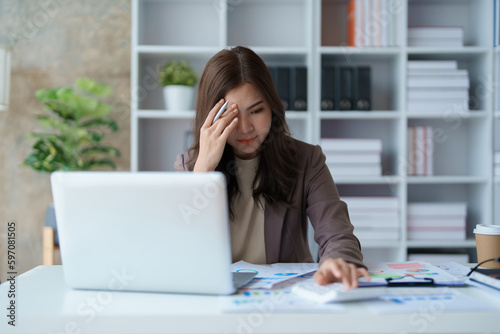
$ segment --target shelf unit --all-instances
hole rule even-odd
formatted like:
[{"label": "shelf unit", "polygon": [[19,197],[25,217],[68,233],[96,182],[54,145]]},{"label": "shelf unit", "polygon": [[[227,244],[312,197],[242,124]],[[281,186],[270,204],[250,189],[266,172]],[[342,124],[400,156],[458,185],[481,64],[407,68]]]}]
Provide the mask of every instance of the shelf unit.
[{"label": "shelf unit", "polygon": [[[500,152],[500,46],[495,46],[494,51],[494,71],[492,92],[494,97],[494,103],[493,112],[494,110],[493,123],[494,132],[493,139],[493,149]],[[494,218],[495,224],[500,224],[500,175],[493,174],[493,198],[494,204],[493,208],[494,212]]]},{"label": "shelf unit", "polygon": [[[347,0],[255,0],[249,1],[213,0],[133,0],[132,23],[132,67],[131,170],[172,170],[176,156],[187,148],[187,134],[195,111],[164,111],[162,91],[155,78],[157,68],[167,60],[188,59],[200,74],[207,60],[222,48],[238,45],[249,46],[260,55],[269,66],[306,66],[308,70],[308,110],[304,112],[287,111],[286,115],[294,138],[315,144],[323,137],[381,137],[383,144],[383,177],[333,177],[341,195],[398,196],[400,203],[400,240],[362,242],[367,261],[403,261],[409,253],[423,249],[439,251],[451,249],[455,252],[470,253],[474,262],[475,246],[472,230],[477,223],[500,222],[500,179],[493,176],[493,149],[500,149],[500,109],[497,99],[498,87],[493,87],[492,81],[499,82],[500,48],[493,48],[493,2],[481,0],[425,0],[397,1],[397,29],[401,32],[397,47],[365,48],[347,47]],[[466,112],[449,111],[437,114],[406,111],[406,67],[408,60],[456,60],[459,68],[469,69],[471,110]],[[321,66],[326,64],[368,65],[372,70],[372,111],[363,112],[320,111]],[[425,201],[467,201],[467,240],[460,242],[407,240],[406,212],[408,203]],[[440,131],[435,143],[435,175],[427,177],[406,176],[406,145],[407,127],[411,125],[430,125]],[[406,41],[407,26],[464,26],[465,46],[461,48],[436,48],[408,47]]]}]

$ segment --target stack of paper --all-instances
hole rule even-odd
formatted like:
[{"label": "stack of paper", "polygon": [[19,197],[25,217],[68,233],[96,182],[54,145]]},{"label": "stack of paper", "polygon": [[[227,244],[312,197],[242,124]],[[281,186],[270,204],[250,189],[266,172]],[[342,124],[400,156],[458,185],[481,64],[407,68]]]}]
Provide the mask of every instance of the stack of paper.
[{"label": "stack of paper", "polygon": [[428,26],[424,27],[408,27],[408,46],[413,47],[463,47],[464,43],[464,32],[463,27],[433,27]]},{"label": "stack of paper", "polygon": [[496,176],[500,176],[500,151],[495,151],[494,156],[494,175]]},{"label": "stack of paper", "polygon": [[342,196],[341,200],[347,203],[351,223],[355,226],[354,234],[361,240],[397,240],[399,237],[399,205],[398,198],[394,196]]},{"label": "stack of paper", "polygon": [[408,160],[407,158],[408,166],[407,171],[408,175],[421,176],[428,176],[433,175],[433,153],[434,149],[433,130],[431,126],[410,126],[408,129],[408,135],[407,139],[408,145],[407,154],[408,152]]},{"label": "stack of paper", "polygon": [[382,140],[379,138],[353,138],[321,138],[321,145],[326,158],[326,162],[333,176],[378,176],[382,175],[382,166],[381,162],[382,146]]},{"label": "stack of paper", "polygon": [[465,240],[466,236],[466,212],[467,210],[466,203],[456,202],[439,203],[433,202],[427,203],[408,203],[408,240]]},{"label": "stack of paper", "polygon": [[468,254],[442,254],[428,253],[430,254],[424,253],[414,253],[408,255],[408,261],[423,261],[435,264],[438,263],[450,262],[465,263],[469,263],[469,258]]},{"label": "stack of paper", "polygon": [[457,69],[457,61],[442,61],[434,60],[432,61],[408,61],[408,75],[407,86],[408,90],[407,99],[407,107],[408,111],[428,112],[445,111],[449,110],[457,112],[469,110],[468,99],[468,93],[470,82],[467,69]]}]

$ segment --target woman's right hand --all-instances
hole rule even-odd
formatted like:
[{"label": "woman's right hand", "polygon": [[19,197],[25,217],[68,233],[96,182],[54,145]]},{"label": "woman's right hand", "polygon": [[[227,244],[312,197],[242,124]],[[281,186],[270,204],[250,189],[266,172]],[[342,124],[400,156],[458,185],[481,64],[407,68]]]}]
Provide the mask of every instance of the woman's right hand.
[{"label": "woman's right hand", "polygon": [[194,172],[199,172],[214,171],[220,161],[229,135],[237,125],[238,120],[237,116],[238,110],[236,104],[230,105],[222,115],[212,124],[214,118],[216,114],[225,102],[222,98],[211,110],[200,130],[200,144],[198,157],[194,167]]}]

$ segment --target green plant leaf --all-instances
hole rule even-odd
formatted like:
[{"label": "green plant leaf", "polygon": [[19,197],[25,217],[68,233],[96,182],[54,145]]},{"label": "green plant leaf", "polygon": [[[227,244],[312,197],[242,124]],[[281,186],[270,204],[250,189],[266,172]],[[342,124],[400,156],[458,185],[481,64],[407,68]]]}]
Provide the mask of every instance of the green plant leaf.
[{"label": "green plant leaf", "polygon": [[82,113],[82,118],[99,118],[106,117],[111,111],[111,106],[108,105],[100,102],[99,103],[93,106],[91,105],[87,105],[84,113]]},{"label": "green plant leaf", "polygon": [[116,166],[114,162],[108,159],[92,159],[88,161],[89,169],[91,169],[101,167],[111,167],[112,169],[116,169]]},{"label": "green plant leaf", "polygon": [[88,131],[88,137],[89,141],[93,141],[97,143],[98,143],[103,139],[104,135],[104,133],[100,132]]},{"label": "green plant leaf", "polygon": [[110,155],[115,157],[119,157],[121,155],[120,151],[113,147],[109,146],[95,146],[93,147],[89,147],[84,149],[79,153],[84,156],[97,154],[101,154]]},{"label": "green plant leaf", "polygon": [[71,120],[69,121],[75,120],[75,115],[73,110],[65,105],[57,101],[48,101],[44,103],[45,110],[46,109],[56,114],[59,117],[65,120]]},{"label": "green plant leaf", "polygon": [[119,128],[117,123],[113,120],[109,118],[100,118],[98,119],[93,119],[83,122],[78,125],[80,127],[88,128],[93,127],[102,127],[100,126],[106,127],[112,130],[113,131],[117,131]]},{"label": "green plant leaf", "polygon": [[36,91],[35,94],[36,98],[41,101],[44,101],[57,99],[57,92],[56,94],[57,89],[48,88],[46,89],[41,89]]},{"label": "green plant leaf", "polygon": [[63,133],[72,131],[73,127],[65,122],[61,121],[50,116],[42,115],[37,115],[36,118],[39,122],[42,127],[46,129],[51,128],[58,130]]},{"label": "green plant leaf", "polygon": [[194,86],[197,81],[197,74],[195,70],[191,67],[187,61],[169,61],[162,66],[159,71],[158,75],[160,83],[164,86],[173,85],[177,85]]},{"label": "green plant leaf", "polygon": [[109,94],[112,90],[107,85],[97,83],[90,79],[82,79],[75,81],[79,94],[72,88],[62,87],[41,89],[36,92],[37,99],[41,101],[45,110],[50,113],[42,115],[37,115],[36,118],[44,129],[50,129],[45,133],[29,133],[26,137],[31,140],[35,140],[30,153],[23,161],[23,165],[42,172],[52,172],[58,170],[88,170],[101,166],[115,168],[115,164],[107,157],[120,157],[120,151],[113,147],[100,145],[105,135],[104,128],[114,131],[118,131],[118,124],[107,115],[111,112],[111,107],[101,101],[99,97]]},{"label": "green plant leaf", "polygon": [[25,159],[24,164],[30,166],[35,169],[40,171],[47,172],[52,172],[60,169],[61,163],[64,163],[64,151],[62,147],[54,140],[47,138],[40,138],[33,146],[33,152]]},{"label": "green plant leaf", "polygon": [[103,83],[98,83],[91,79],[87,78],[80,78],[78,79],[77,79],[75,84],[77,88],[84,92],[86,92],[95,95],[104,97],[109,95],[112,91],[111,87]]}]

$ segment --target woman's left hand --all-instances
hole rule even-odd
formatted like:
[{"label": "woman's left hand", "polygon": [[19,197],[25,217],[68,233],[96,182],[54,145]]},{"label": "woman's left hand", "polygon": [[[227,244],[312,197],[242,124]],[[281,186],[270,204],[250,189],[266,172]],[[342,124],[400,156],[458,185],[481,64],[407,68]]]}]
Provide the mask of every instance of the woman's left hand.
[{"label": "woman's left hand", "polygon": [[370,281],[370,276],[367,270],[361,267],[359,268],[353,264],[347,262],[341,258],[329,258],[324,261],[321,264],[313,277],[318,284],[323,285],[336,282],[342,282],[346,290],[358,287],[358,278],[362,276],[366,278],[367,281]]}]

